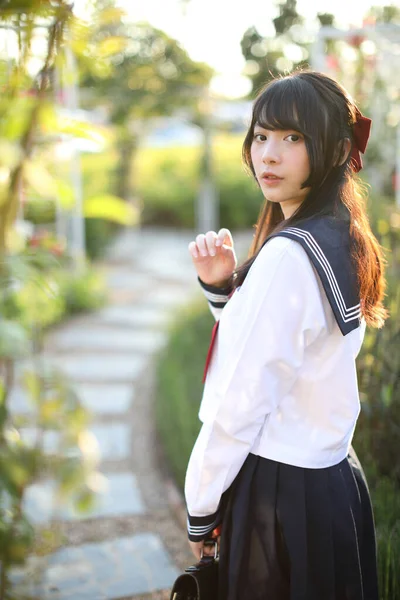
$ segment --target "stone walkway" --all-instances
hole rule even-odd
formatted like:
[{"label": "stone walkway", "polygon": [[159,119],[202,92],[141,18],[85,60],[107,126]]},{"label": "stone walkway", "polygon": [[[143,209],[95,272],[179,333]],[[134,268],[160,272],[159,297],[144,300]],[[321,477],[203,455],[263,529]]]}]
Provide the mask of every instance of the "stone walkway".
[{"label": "stone walkway", "polygon": [[[51,333],[46,341],[46,352],[54,363],[71,378],[84,404],[92,413],[91,431],[97,440],[101,459],[101,471],[106,477],[107,485],[89,518],[75,513],[71,506],[61,506],[54,512],[51,480],[35,484],[28,491],[25,508],[31,520],[38,525],[57,519],[61,526],[66,545],[46,557],[31,557],[26,569],[13,572],[17,592],[43,600],[169,599],[168,590],[178,573],[193,560],[188,547],[179,509],[180,501],[160,462],[160,451],[153,420],[154,358],[166,341],[168,321],[198,290],[195,273],[187,249],[193,233],[154,230],[132,231],[127,230],[116,240],[104,265],[109,291],[109,304],[100,311],[71,320]],[[14,414],[26,414],[29,410],[21,390],[16,389],[12,396],[11,409]],[[49,454],[57,449],[57,435],[50,431],[45,434],[44,445]],[[249,233],[234,238],[240,247],[246,247],[250,241]],[[26,440],[34,439],[35,431],[27,426],[21,433]],[[36,581],[34,573],[41,574]]]}]

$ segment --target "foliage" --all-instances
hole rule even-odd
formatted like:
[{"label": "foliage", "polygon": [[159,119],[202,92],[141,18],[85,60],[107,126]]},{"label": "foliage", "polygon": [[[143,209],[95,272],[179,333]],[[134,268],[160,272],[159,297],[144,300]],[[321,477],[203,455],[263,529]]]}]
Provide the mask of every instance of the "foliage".
[{"label": "foliage", "polygon": [[89,259],[97,259],[103,257],[107,248],[114,238],[115,234],[119,229],[118,225],[109,221],[101,219],[85,219],[86,251]]},{"label": "foliage", "polygon": [[71,315],[84,311],[92,311],[97,309],[104,305],[107,300],[105,282],[98,272],[88,266],[85,270],[74,273],[61,272],[58,277],[60,285],[60,295],[64,301],[66,314]]},{"label": "foliage", "polygon": [[[390,202],[385,203],[383,198],[375,198],[370,208],[375,231],[382,243],[387,248],[388,266],[388,289],[387,304],[391,311],[391,316],[382,330],[367,331],[365,342],[357,362],[362,407],[354,439],[354,446],[365,469],[371,493],[376,523],[378,550],[378,566],[381,600],[400,600],[398,569],[400,562],[400,485],[398,451],[400,439],[400,365],[399,347],[400,325],[399,310],[400,288],[398,277],[400,266],[399,254],[400,244],[400,216]],[[179,486],[183,488],[184,479],[187,463],[200,426],[198,411],[203,389],[201,380],[213,319],[203,299],[189,306],[171,330],[168,344],[159,357],[157,365],[156,418],[168,463]]]},{"label": "foliage", "polygon": [[[14,279],[12,284],[4,290],[0,302],[1,316],[9,322],[23,327],[28,335],[32,333],[32,328],[36,329],[36,335],[59,322],[63,319],[78,312],[94,310],[104,305],[106,298],[106,291],[105,282],[96,269],[87,265],[84,269],[76,270],[72,269],[70,264],[61,269],[57,261],[51,261],[49,267],[40,269],[29,264],[29,258],[35,258],[35,254],[20,257],[22,266],[25,266],[21,280]],[[9,344],[4,337],[3,342],[7,348]]]},{"label": "foliage", "polygon": [[[7,571],[13,565],[22,563],[34,547],[34,531],[25,512],[24,501],[28,487],[44,476],[54,481],[55,501],[65,502],[66,498],[77,508],[82,507],[90,508],[94,497],[90,486],[95,474],[97,457],[84,445],[89,416],[65,378],[42,357],[41,346],[43,329],[58,320],[65,312],[65,301],[69,310],[76,310],[78,306],[88,302],[88,293],[85,280],[64,280],[62,288],[57,280],[58,272],[46,273],[30,262],[28,257],[19,257],[19,267],[25,279],[19,281],[10,275],[16,270],[12,260],[5,260],[2,266],[3,277],[13,280],[13,285],[3,288],[0,300],[0,421],[0,561],[2,565],[0,595],[3,600],[8,589]],[[10,412],[10,393],[15,387],[19,388],[31,406],[31,416],[28,422]],[[43,446],[47,429],[57,433],[57,449],[51,457]],[[25,439],[23,432],[27,423],[34,434],[33,439]],[[69,289],[71,294],[64,299],[60,293]],[[98,293],[91,298],[98,301]],[[94,285],[89,280],[89,290]]]},{"label": "foliage", "polygon": [[[55,501],[68,501],[79,511],[89,510],[101,477],[96,471],[97,457],[95,446],[87,430],[89,416],[69,384],[59,372],[45,361],[42,344],[44,329],[62,317],[66,309],[73,311],[96,304],[101,297],[97,278],[71,264],[66,249],[51,232],[36,232],[29,240],[20,235],[16,222],[23,200],[32,195],[48,201],[57,198],[61,209],[69,212],[74,202],[74,191],[56,171],[50,168],[54,138],[63,135],[86,137],[92,135],[89,127],[57,112],[54,106],[54,73],[63,63],[66,32],[79,31],[70,5],[62,0],[50,2],[28,1],[1,3],[0,20],[17,32],[18,54],[0,61],[0,192],[0,497],[0,600],[11,596],[8,571],[14,564],[22,564],[34,545],[34,530],[26,514],[25,503],[28,486],[46,477],[54,481]],[[16,416],[10,409],[12,393],[22,393],[31,406],[29,417]],[[42,45],[44,57],[33,56],[37,23],[47,26]],[[54,433],[57,447],[53,455],[45,447],[46,431]],[[62,274],[62,264],[70,269],[71,275]],[[96,214],[92,199],[91,216]],[[31,72],[40,61],[38,72]]]},{"label": "foliage", "polygon": [[130,23],[126,15],[115,9],[114,0],[100,0],[97,5],[102,7],[110,14],[110,19],[95,19],[95,25],[87,44],[109,51],[111,69],[94,69],[92,64],[85,70],[86,62],[82,67],[82,85],[86,90],[86,105],[91,107],[96,106],[105,106],[111,122],[115,128],[119,158],[114,175],[115,188],[112,192],[128,200],[134,198],[135,177],[132,178],[133,161],[142,132],[144,118],[157,115],[168,115],[183,107],[192,109],[196,106],[202,90],[209,82],[212,74],[211,68],[205,64],[193,61],[177,41],[171,38],[164,32],[146,23]]},{"label": "foliage", "polygon": [[[140,212],[142,225],[155,225],[191,228],[195,227],[195,209],[200,187],[201,151],[199,147],[174,146],[165,148],[149,147],[142,147],[136,158],[137,193],[140,200],[136,205]],[[263,198],[258,186],[245,172],[241,159],[242,136],[235,134],[217,134],[214,139],[214,160],[213,169],[220,206],[220,221],[232,229],[252,226],[256,221]],[[112,172],[116,161],[116,154],[111,147],[100,154],[82,156],[84,197],[100,196],[101,186],[107,194],[111,187]],[[118,226],[109,220],[86,219],[86,239],[88,255],[92,258],[102,255]],[[51,211],[45,206],[46,215]],[[31,206],[39,206],[36,201]],[[37,221],[43,220],[37,215]]]},{"label": "foliage", "polygon": [[400,335],[400,287],[399,283],[400,261],[400,212],[391,208],[389,212],[383,202],[376,203],[380,207],[375,230],[383,245],[387,250],[387,275],[388,287],[386,304],[390,312],[390,317],[381,330],[367,331],[365,341],[358,362],[358,368],[363,410],[360,417],[355,438],[367,463],[376,465],[378,475],[385,475],[400,486],[400,467],[398,459],[398,447],[400,435],[400,355],[399,351]]},{"label": "foliage", "polygon": [[[195,440],[200,428],[198,412],[203,389],[201,367],[205,361],[210,334],[213,324],[213,318],[203,299],[191,305],[180,315],[179,322],[171,329],[168,344],[160,354],[157,363],[156,417],[157,425],[163,443],[167,461],[178,484],[183,489],[184,480],[187,463]],[[181,370],[184,363],[185,369]]]},{"label": "foliage", "polygon": [[[171,225],[180,227],[193,228],[195,224],[195,207],[199,192],[200,178],[200,149],[193,147],[170,147],[166,148],[142,148],[137,160],[138,192],[143,202],[142,223],[147,224]],[[214,141],[214,175],[220,206],[220,221],[229,228],[250,227],[255,223],[262,203],[262,196],[257,186],[245,172],[241,160],[241,151],[242,137],[234,135],[217,135]]]},{"label": "foliage", "polygon": [[[252,97],[270,80],[300,67],[309,66],[307,61],[309,57],[312,40],[304,32],[301,26],[305,20],[297,11],[297,0],[284,0],[278,4],[279,14],[273,21],[276,36],[269,38],[261,35],[253,25],[246,30],[241,41],[242,53],[246,61],[244,72],[250,79],[252,83],[252,91],[248,96]],[[328,15],[321,15],[322,21],[327,20]]]}]

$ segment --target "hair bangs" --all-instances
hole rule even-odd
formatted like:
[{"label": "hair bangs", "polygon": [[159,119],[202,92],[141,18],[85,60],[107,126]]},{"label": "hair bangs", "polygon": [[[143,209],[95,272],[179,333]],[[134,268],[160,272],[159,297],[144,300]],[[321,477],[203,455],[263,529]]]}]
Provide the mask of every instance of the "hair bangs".
[{"label": "hair bangs", "polygon": [[254,106],[253,117],[253,128],[257,125],[265,129],[272,130],[295,130],[308,137],[308,129],[299,109],[301,105],[295,88],[290,80],[281,79],[276,81],[268,86],[257,100]]}]

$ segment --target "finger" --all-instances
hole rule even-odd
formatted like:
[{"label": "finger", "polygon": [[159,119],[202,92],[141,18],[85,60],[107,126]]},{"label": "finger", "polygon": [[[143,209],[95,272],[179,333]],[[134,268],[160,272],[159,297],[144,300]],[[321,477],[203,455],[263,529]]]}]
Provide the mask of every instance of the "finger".
[{"label": "finger", "polygon": [[197,258],[199,257],[199,253],[197,245],[195,241],[191,241],[193,242],[190,242],[188,248],[190,253],[193,258]]},{"label": "finger", "polygon": [[217,235],[215,231],[208,231],[205,236],[205,240],[208,251],[208,252],[211,256],[215,256],[216,254],[216,248],[215,243],[217,239]]},{"label": "finger", "polygon": [[228,245],[232,247],[233,245],[233,239],[230,231],[226,228],[221,228],[223,229],[220,229],[217,235],[216,246],[221,246],[224,244]]},{"label": "finger", "polygon": [[215,552],[215,548],[214,544],[212,545],[205,544],[203,547],[203,555],[208,556],[214,556]]},{"label": "finger", "polygon": [[196,242],[199,252],[200,255],[204,257],[208,256],[208,251],[206,245],[205,239],[205,235],[203,234],[199,234],[196,238]]}]

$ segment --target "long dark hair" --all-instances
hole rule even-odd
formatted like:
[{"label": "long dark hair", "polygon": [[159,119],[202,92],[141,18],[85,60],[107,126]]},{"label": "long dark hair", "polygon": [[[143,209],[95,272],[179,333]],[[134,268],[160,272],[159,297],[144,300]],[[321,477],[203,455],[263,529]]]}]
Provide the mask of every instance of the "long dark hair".
[{"label": "long dark hair", "polygon": [[266,200],[262,207],[255,228],[256,230],[247,261],[235,271],[232,282],[235,287],[241,285],[265,240],[269,235],[287,226],[292,226],[311,216],[322,215],[331,215],[348,221],[353,242],[353,255],[359,280],[361,311],[368,325],[381,328],[388,313],[382,304],[385,290],[384,259],[381,247],[371,231],[365,206],[366,188],[356,176],[351,165],[351,150],[343,163],[346,137],[354,144],[353,125],[356,120],[358,109],[348,92],[336,81],[322,73],[303,70],[272,81],[261,90],[254,102],[251,122],[243,144],[242,155],[245,166],[257,181],[251,157],[255,123],[263,128],[273,130],[296,130],[304,136],[310,164],[310,175],[301,187],[310,187],[310,191],[302,203],[292,216],[285,220],[280,204]]}]

